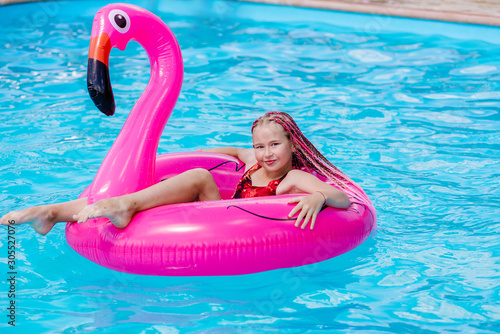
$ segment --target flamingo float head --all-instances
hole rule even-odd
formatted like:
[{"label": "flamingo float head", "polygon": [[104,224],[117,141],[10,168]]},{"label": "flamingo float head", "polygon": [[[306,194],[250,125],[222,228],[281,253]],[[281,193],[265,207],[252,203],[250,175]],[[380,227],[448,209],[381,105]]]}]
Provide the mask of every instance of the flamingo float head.
[{"label": "flamingo float head", "polygon": [[100,111],[109,116],[113,115],[115,110],[115,104],[109,76],[109,56],[111,49],[115,46],[123,51],[128,41],[132,39],[134,30],[130,31],[131,26],[136,26],[131,21],[129,16],[122,6],[116,5],[102,8],[95,16],[93,26],[89,51],[87,81],[88,90],[91,98]]},{"label": "flamingo float head", "polygon": [[109,55],[113,46],[123,51],[131,40],[137,41],[147,52],[151,68],[151,74],[147,87],[131,111],[121,131],[100,167],[92,184],[88,197],[88,202],[92,203],[100,199],[131,193],[149,186],[154,183],[156,153],[161,135],[180,93],[183,77],[182,55],[174,34],[160,18],[146,10],[130,4],[110,4],[100,9],[94,18],[89,51],[87,84],[90,96],[100,111],[109,116],[114,114],[115,104],[109,76]]},{"label": "flamingo float head", "polygon": [[139,7],[126,4],[112,4],[101,8],[95,16],[92,29],[89,51],[87,81],[87,85],[90,96],[99,110],[108,116],[113,116],[115,109],[115,104],[109,76],[109,57],[111,49],[115,47],[123,51],[126,47],[129,41],[135,40],[149,51],[146,47],[148,37],[148,32],[154,31],[157,25],[164,25],[164,23],[151,13]]}]

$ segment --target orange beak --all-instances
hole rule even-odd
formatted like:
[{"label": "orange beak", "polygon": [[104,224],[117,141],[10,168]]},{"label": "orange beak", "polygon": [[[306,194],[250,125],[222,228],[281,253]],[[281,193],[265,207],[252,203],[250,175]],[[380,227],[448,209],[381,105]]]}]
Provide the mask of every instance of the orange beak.
[{"label": "orange beak", "polygon": [[87,86],[90,96],[94,103],[100,111],[109,116],[113,115],[115,110],[115,104],[109,74],[109,56],[111,49],[111,43],[109,37],[106,33],[103,33],[98,36],[91,39],[90,43],[89,52],[87,78]]}]

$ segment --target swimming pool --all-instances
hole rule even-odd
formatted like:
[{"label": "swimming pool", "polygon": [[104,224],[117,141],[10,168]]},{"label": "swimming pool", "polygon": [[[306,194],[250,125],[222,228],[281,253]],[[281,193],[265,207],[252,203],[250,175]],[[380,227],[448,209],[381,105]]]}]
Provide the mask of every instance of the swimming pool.
[{"label": "swimming pool", "polygon": [[[249,145],[251,121],[266,110],[280,109],[292,113],[304,132],[328,158],[364,188],[378,210],[378,229],[363,245],[344,255],[315,265],[235,277],[154,277],[123,274],[100,267],[79,256],[65,242],[62,223],[46,236],[38,236],[28,227],[16,227],[16,297],[8,298],[7,234],[0,238],[2,266],[1,331],[58,333],[62,332],[215,333],[315,333],[325,329],[331,332],[410,333],[437,333],[446,332],[487,333],[500,331],[499,214],[500,71],[498,29],[220,1],[135,1],[163,18],[177,35],[185,60],[185,79],[180,99],[161,140],[159,153],[187,151],[223,145]],[[150,72],[145,52],[134,42],[123,52],[113,49],[110,60],[111,74],[117,105],[116,116],[108,118],[98,112],[87,95],[85,83],[87,54],[92,18],[104,1],[29,3],[0,8],[5,23],[0,27],[0,175],[3,185],[0,195],[0,214],[21,207],[75,199],[90,181],[146,83]],[[16,329],[7,325],[7,303],[16,300]]]}]

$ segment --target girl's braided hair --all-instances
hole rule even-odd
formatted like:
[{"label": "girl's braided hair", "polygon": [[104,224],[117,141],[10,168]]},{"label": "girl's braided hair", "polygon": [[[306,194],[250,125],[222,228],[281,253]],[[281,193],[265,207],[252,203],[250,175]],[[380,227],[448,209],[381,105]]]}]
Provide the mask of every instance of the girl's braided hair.
[{"label": "girl's braided hair", "polygon": [[352,181],[343,173],[323,156],[314,146],[302,133],[293,119],[290,115],[284,112],[275,111],[269,112],[254,121],[252,128],[252,133],[255,127],[267,124],[274,122],[280,125],[284,129],[289,140],[291,140],[292,144],[295,149],[292,159],[293,168],[300,169],[304,168],[310,172],[312,170],[327,178],[342,188],[344,188],[344,184]]}]

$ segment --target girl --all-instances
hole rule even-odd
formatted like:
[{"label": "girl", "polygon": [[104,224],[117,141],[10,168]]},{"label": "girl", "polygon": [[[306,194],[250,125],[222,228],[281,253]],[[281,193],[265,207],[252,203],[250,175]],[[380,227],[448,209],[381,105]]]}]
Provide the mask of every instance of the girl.
[{"label": "girl", "polygon": [[[255,121],[252,126],[253,149],[227,148],[207,149],[203,151],[222,153],[236,157],[245,163],[247,169],[236,188],[233,198],[242,198],[285,194],[304,193],[309,195],[296,197],[288,203],[298,203],[289,214],[289,218],[298,213],[294,226],[304,229],[310,221],[310,229],[314,228],[316,217],[323,205],[344,209],[350,207],[350,200],[344,192],[321,181],[317,177],[303,170],[314,171],[330,179],[342,188],[344,182],[350,180],[326,159],[304,136],[290,115],[283,112],[269,112]],[[187,202],[220,200],[221,196],[213,178],[206,169],[193,169],[137,192],[118,197],[106,199],[87,205],[87,198],[82,198],[68,202],[34,207],[8,213],[0,219],[0,225],[30,223],[37,232],[43,235],[49,232],[57,222],[73,221],[82,223],[91,218],[106,217],[117,227],[124,228],[128,225],[135,213],[162,205]]]}]

